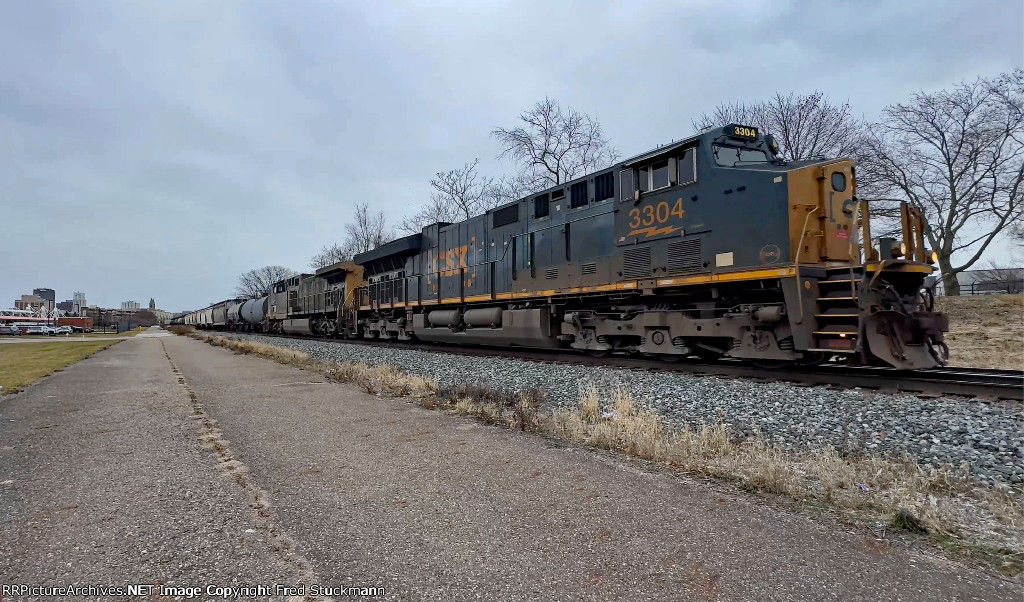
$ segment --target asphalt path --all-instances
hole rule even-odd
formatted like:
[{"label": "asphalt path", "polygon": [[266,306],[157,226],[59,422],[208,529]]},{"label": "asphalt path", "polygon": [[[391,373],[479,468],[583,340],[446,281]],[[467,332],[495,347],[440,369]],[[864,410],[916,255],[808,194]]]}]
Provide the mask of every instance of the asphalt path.
[{"label": "asphalt path", "polygon": [[946,559],[929,548],[900,539],[882,543],[865,530],[787,510],[727,485],[681,476],[621,456],[591,451],[421,408],[408,402],[369,395],[352,386],[326,382],[317,375],[250,356],[242,356],[186,338],[138,335],[0,401],[0,584],[166,583],[195,587],[266,584],[381,587],[389,600],[1021,600],[1020,584]]}]

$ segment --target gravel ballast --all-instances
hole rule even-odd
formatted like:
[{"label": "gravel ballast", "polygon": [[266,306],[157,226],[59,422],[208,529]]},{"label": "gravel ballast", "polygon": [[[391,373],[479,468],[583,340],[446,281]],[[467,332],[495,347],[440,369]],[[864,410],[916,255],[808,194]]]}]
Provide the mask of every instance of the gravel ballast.
[{"label": "gravel ballast", "polygon": [[602,391],[619,386],[626,388],[638,403],[656,412],[669,423],[679,425],[722,421],[742,435],[758,431],[789,449],[811,449],[826,444],[840,450],[869,452],[889,456],[913,456],[922,464],[968,464],[981,480],[1024,485],[1024,419],[1019,406],[951,398],[924,399],[911,395],[797,386],[666,372],[655,372],[579,364],[549,363],[491,356],[475,356],[391,347],[225,333],[217,333],[229,337],[245,337],[261,343],[300,350],[321,361],[392,365],[409,373],[432,377],[443,385],[482,384],[499,390],[518,391],[534,388],[543,389],[552,408],[576,405],[580,386],[592,382]]}]

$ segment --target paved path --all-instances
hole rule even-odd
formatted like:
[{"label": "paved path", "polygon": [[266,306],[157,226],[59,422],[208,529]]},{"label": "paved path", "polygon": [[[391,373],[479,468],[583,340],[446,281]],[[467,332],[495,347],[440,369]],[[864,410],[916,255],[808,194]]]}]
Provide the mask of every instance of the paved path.
[{"label": "paved path", "polygon": [[1020,586],[916,548],[875,546],[865,533],[783,510],[725,486],[645,469],[643,463],[585,450],[364,394],[353,387],[325,382],[316,375],[179,337],[134,337],[0,402],[0,511],[0,583],[117,583],[162,581],[190,585],[282,582],[385,587],[390,600],[577,600],[1021,600]]}]

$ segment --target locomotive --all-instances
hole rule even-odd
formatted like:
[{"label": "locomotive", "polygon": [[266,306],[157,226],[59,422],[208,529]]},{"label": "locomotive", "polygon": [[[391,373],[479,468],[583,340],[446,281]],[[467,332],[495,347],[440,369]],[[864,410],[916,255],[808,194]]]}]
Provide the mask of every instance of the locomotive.
[{"label": "locomotive", "polygon": [[934,254],[925,248],[922,213],[904,203],[900,209],[901,241],[884,236],[872,247],[868,203],[856,197],[856,165],[850,159],[786,161],[779,156],[777,141],[753,127],[735,124],[699,133],[457,223],[436,223],[341,263],[276,284],[266,297],[241,304],[234,325],[226,321],[236,300],[225,302],[224,323],[213,321],[217,306],[187,315],[183,321],[195,325],[354,338],[502,346],[576,349],[596,356],[625,351],[675,361],[689,356],[742,358],[765,366],[810,365],[838,358],[851,363],[880,363],[907,370],[943,366],[949,357],[942,335],[948,330],[948,318],[934,309]]}]

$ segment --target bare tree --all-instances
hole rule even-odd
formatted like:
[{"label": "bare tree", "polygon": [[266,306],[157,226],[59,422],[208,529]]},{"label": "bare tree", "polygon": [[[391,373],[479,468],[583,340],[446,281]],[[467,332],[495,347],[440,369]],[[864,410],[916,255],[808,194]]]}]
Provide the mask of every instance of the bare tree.
[{"label": "bare tree", "polygon": [[604,136],[600,123],[586,114],[569,108],[563,109],[557,101],[546,98],[527,111],[520,115],[521,125],[510,129],[498,127],[491,133],[502,145],[501,157],[510,157],[521,164],[524,173],[530,177],[529,188],[536,189],[558,184],[582,175],[608,166],[618,158],[618,152]]},{"label": "bare tree", "polygon": [[[872,125],[861,173],[868,172],[883,201],[907,201],[921,210],[926,218],[925,236],[931,248],[937,252],[946,295],[960,295],[957,274],[975,265],[1004,228],[1017,225],[1024,207],[1024,69],[991,79],[982,78],[931,94],[919,92],[907,103],[886,107],[879,123]],[[962,259],[954,264],[954,253]]]},{"label": "bare tree", "polygon": [[1016,220],[1010,227],[1008,230],[1008,235],[1012,243],[1020,246],[1024,246],[1024,220]]},{"label": "bare tree", "polygon": [[239,298],[252,299],[264,296],[273,284],[297,274],[293,270],[280,266],[264,266],[264,267],[251,270],[239,276],[238,283],[234,294]]},{"label": "bare tree", "polygon": [[351,249],[340,243],[332,243],[334,244],[324,246],[321,251],[314,255],[309,263],[309,267],[314,270],[343,261],[347,261],[352,259],[354,255]]},{"label": "bare tree", "polygon": [[792,93],[785,95],[778,93],[768,100],[749,103],[732,102],[719,105],[710,113],[705,113],[692,123],[695,130],[700,130],[711,127],[719,127],[733,123],[757,126],[762,132],[771,134],[779,143],[780,153],[785,159],[794,161],[815,158],[855,157],[861,144],[862,128],[860,121],[853,116],[849,103],[833,104],[822,92],[817,91],[804,95]]},{"label": "bare tree", "polygon": [[345,242],[354,254],[363,253],[378,247],[388,242],[394,238],[393,230],[387,224],[386,219],[382,211],[372,214],[369,210],[369,203],[363,203],[356,206],[355,220],[345,225]]},{"label": "bare tree", "polygon": [[506,175],[491,183],[489,193],[495,207],[516,201],[537,191],[544,187],[543,182],[538,182],[529,171],[521,171],[513,176]]},{"label": "bare tree", "polygon": [[394,232],[387,224],[386,219],[382,211],[372,214],[369,210],[369,203],[362,203],[357,205],[353,221],[344,225],[345,236],[342,242],[326,246],[312,258],[309,265],[315,270],[340,261],[351,259],[356,254],[363,253],[378,247],[388,242],[394,238]]},{"label": "bare tree", "polygon": [[433,191],[429,202],[419,212],[404,219],[398,228],[409,233],[419,233],[424,226],[439,222],[451,223],[464,220],[482,213],[502,203],[492,194],[494,189],[493,179],[481,176],[477,171],[478,158],[471,163],[466,163],[463,167],[445,172],[438,172],[430,182]]}]

